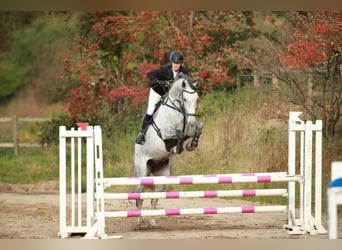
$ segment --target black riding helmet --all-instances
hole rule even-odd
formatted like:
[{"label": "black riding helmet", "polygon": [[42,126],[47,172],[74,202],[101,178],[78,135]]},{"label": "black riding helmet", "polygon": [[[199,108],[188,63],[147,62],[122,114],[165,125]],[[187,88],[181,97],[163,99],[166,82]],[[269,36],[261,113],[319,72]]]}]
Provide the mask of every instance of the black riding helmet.
[{"label": "black riding helmet", "polygon": [[171,62],[178,63],[182,63],[184,59],[183,53],[179,51],[174,51],[170,54],[170,58],[169,58]]}]

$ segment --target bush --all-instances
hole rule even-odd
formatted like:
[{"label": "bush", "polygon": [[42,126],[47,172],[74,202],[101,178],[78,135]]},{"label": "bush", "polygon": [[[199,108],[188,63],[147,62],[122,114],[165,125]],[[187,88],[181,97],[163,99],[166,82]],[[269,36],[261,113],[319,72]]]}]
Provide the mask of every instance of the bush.
[{"label": "bush", "polygon": [[18,67],[15,62],[8,60],[4,60],[0,65],[0,98],[6,98],[11,96],[19,90],[19,89],[27,84],[28,80],[26,76],[28,69],[25,67]]},{"label": "bush", "polygon": [[[77,27],[77,15],[68,16],[71,14],[56,13],[48,20],[42,15],[38,15],[31,25],[25,26],[21,26],[13,31],[10,35],[12,41],[10,47],[6,51],[0,52],[0,57],[1,61],[0,68],[0,97],[9,97],[15,94],[19,89],[32,82],[32,80],[40,73],[35,71],[39,70],[40,65],[44,65],[53,57],[55,53],[59,53],[58,50],[62,44],[70,43],[72,34],[76,33]],[[54,53],[44,53],[48,49]],[[42,57],[45,61],[39,61]],[[1,21],[6,22],[6,20],[2,20]],[[17,15],[21,15],[19,12]]]}]

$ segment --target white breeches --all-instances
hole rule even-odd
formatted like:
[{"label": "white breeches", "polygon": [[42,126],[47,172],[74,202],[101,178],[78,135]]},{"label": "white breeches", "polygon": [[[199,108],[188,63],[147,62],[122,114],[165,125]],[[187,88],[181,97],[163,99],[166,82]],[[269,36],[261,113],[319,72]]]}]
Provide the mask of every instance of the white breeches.
[{"label": "white breeches", "polygon": [[146,113],[149,115],[152,115],[154,111],[155,107],[156,104],[160,101],[161,97],[160,95],[151,88],[150,88],[148,104],[147,111]]}]

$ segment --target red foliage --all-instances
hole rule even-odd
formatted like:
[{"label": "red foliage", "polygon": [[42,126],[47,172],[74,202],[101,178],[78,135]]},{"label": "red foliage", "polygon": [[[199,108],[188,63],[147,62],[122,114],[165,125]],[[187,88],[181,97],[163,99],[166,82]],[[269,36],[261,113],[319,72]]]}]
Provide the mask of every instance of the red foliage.
[{"label": "red foliage", "polygon": [[142,79],[146,78],[146,76],[148,72],[157,68],[161,65],[157,64],[153,64],[146,62],[148,61],[144,61],[138,65],[137,68],[137,73],[141,78]]},{"label": "red foliage", "polygon": [[140,102],[146,100],[147,97],[149,93],[149,88],[139,88],[131,86],[120,86],[118,87],[109,91],[108,99],[106,99],[110,102],[113,102],[120,98],[132,98],[132,100],[131,105],[134,106],[138,105]]},{"label": "red foliage", "polygon": [[286,50],[281,57],[282,60],[287,67],[298,69],[302,69],[313,68],[319,66],[325,66],[330,56],[333,56],[339,49],[342,30],[341,22],[342,20],[342,14],[339,12],[323,12],[319,13],[315,13],[306,18],[301,18],[297,25],[298,29],[293,34],[293,41],[287,45]]},{"label": "red foliage", "polygon": [[[234,53],[225,38],[230,36],[231,28],[227,23],[235,26],[235,35],[238,30],[242,32],[249,27],[241,24],[254,17],[247,13],[223,11],[205,14],[200,12],[184,11],[160,12],[162,11],[116,12],[111,13],[99,11],[89,15],[88,21],[91,25],[88,32],[75,42],[74,46],[65,56],[65,62],[64,74],[57,77],[67,82],[76,82],[77,86],[71,89],[65,101],[72,117],[82,118],[77,116],[96,114],[100,107],[116,105],[120,99],[127,98],[133,106],[148,98],[149,83],[146,78],[146,73],[154,68],[159,67],[161,63],[168,63],[168,57],[171,51],[175,49],[184,51],[185,56],[185,66],[191,69],[191,73],[194,79],[199,80],[204,91],[209,91],[212,85],[225,83],[230,84],[236,82],[231,75],[229,65],[238,53],[234,47]],[[249,66],[240,62],[241,68]]]}]

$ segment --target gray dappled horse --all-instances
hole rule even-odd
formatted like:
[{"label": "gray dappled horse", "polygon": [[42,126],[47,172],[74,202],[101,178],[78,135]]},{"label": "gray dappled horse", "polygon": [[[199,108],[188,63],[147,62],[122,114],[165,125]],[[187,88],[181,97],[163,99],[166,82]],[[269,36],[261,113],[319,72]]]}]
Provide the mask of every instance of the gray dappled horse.
[{"label": "gray dappled horse", "polygon": [[[197,147],[203,124],[203,122],[197,121],[195,116],[197,107],[198,97],[197,88],[198,90],[198,82],[195,82],[188,76],[180,74],[171,85],[169,90],[159,107],[154,114],[152,123],[147,129],[145,138],[146,138],[144,145],[135,144],[135,148],[133,166],[135,177],[156,176],[167,176],[171,175],[171,160],[170,156],[173,154],[180,154],[183,150],[183,144],[187,139],[192,138],[192,140],[186,144],[185,148],[190,151]],[[137,209],[141,210],[143,202],[142,198],[135,201]],[[160,192],[164,190],[164,185],[155,185],[155,192]],[[143,227],[143,222],[140,216],[137,222],[136,228],[139,229]],[[151,199],[151,208],[156,209],[158,199]],[[153,227],[158,227],[153,217],[150,217],[150,225]],[[143,192],[144,186],[140,184],[135,191],[139,192]]]}]

